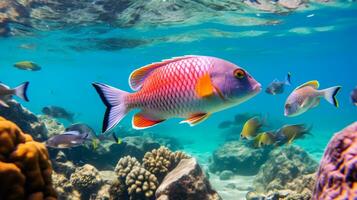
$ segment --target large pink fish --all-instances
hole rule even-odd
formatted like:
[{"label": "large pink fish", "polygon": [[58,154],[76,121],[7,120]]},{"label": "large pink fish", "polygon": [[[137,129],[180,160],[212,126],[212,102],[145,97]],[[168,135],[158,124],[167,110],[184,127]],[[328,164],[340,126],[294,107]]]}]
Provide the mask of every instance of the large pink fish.
[{"label": "large pink fish", "polygon": [[178,57],[145,66],[136,70],[131,74],[129,79],[130,87],[137,92],[129,93],[101,83],[92,83],[102,100],[107,107],[103,124],[103,133],[115,127],[130,110],[139,108],[140,112],[134,115],[132,122],[133,128],[142,129],[156,125],[170,118],[185,118],[182,122],[190,124],[192,126],[206,119],[212,113],[234,106],[251,98],[261,91],[261,86],[247,71],[227,61],[218,58],[205,56],[191,56]]}]

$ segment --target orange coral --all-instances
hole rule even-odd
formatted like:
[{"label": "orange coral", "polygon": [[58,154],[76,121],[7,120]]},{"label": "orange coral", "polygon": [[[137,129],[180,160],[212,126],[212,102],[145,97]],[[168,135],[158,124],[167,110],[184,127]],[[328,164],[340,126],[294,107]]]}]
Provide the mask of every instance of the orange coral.
[{"label": "orange coral", "polygon": [[51,165],[46,147],[42,144],[34,141],[31,136],[22,132],[17,126],[17,125],[0,117],[0,195],[0,199],[7,199],[11,200],[24,199],[38,200],[45,199],[47,200],[58,199],[52,186],[51,174],[52,170]]}]

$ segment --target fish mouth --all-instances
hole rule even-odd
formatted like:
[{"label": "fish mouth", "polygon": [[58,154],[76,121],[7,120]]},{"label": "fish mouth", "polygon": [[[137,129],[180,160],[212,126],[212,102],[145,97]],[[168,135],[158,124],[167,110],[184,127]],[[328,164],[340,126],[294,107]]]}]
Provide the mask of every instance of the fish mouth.
[{"label": "fish mouth", "polygon": [[256,94],[259,93],[262,89],[262,87],[260,83],[258,83],[254,85],[252,89],[254,90],[252,91]]}]

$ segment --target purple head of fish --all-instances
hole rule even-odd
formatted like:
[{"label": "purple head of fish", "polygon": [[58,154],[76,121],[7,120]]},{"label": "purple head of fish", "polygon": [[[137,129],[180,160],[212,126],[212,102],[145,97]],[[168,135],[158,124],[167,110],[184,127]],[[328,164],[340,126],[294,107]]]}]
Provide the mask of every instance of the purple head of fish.
[{"label": "purple head of fish", "polygon": [[226,100],[237,102],[241,102],[249,99],[257,94],[261,91],[261,84],[256,81],[247,71],[231,63],[222,60],[218,60],[215,64],[220,67],[215,67],[212,72],[211,75],[214,84],[220,91]]},{"label": "purple head of fish", "polygon": [[288,116],[289,117],[295,116],[299,114],[300,114],[299,108],[297,103],[292,102],[288,101],[289,102],[286,102],[284,110],[284,116]]}]

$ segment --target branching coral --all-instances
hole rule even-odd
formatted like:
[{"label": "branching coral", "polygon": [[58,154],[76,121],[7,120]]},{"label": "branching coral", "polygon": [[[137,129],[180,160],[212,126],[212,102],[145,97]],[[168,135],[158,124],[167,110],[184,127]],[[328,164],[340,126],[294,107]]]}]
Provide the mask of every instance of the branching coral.
[{"label": "branching coral", "polygon": [[0,199],[56,199],[56,195],[52,185],[51,175],[52,169],[47,150],[43,144],[33,141],[31,136],[23,133],[15,124],[0,117],[0,189]]},{"label": "branching coral", "polygon": [[146,153],[143,159],[143,165],[140,164],[136,158],[128,156],[124,157],[120,159],[116,166],[115,171],[118,176],[117,180],[113,182],[109,190],[112,199],[119,199],[123,200],[130,199],[152,199],[159,182],[163,179],[165,175],[178,165],[178,163],[183,159],[190,157],[182,152],[172,152],[165,147],[160,147],[159,149],[155,149],[150,152]]},{"label": "branching coral", "polygon": [[152,199],[158,186],[158,181],[156,177],[151,173],[147,170],[141,167],[134,167],[128,175],[125,182],[128,187],[128,192],[131,200],[140,199]]},{"label": "branching coral", "polygon": [[141,165],[137,160],[136,158],[128,156],[125,156],[119,160],[115,168],[115,172],[118,176],[117,180],[114,181],[111,185],[110,190],[109,188],[110,195],[112,199],[127,199],[129,198],[127,190],[127,186],[125,183],[126,178],[131,171],[134,167],[140,167]]},{"label": "branching coral", "polygon": [[140,165],[136,158],[128,156],[124,156],[126,157],[121,158],[117,164],[115,168],[115,171],[121,180],[125,180],[126,177],[135,166],[139,167]]},{"label": "branching coral", "polygon": [[164,147],[160,147],[159,149],[155,149],[150,152],[146,153],[143,159],[143,165],[147,170],[156,175],[156,176],[160,181],[164,178],[167,173],[177,166],[177,164],[182,160],[180,159],[189,158],[189,156],[188,156],[182,152],[171,152],[168,148]]}]

